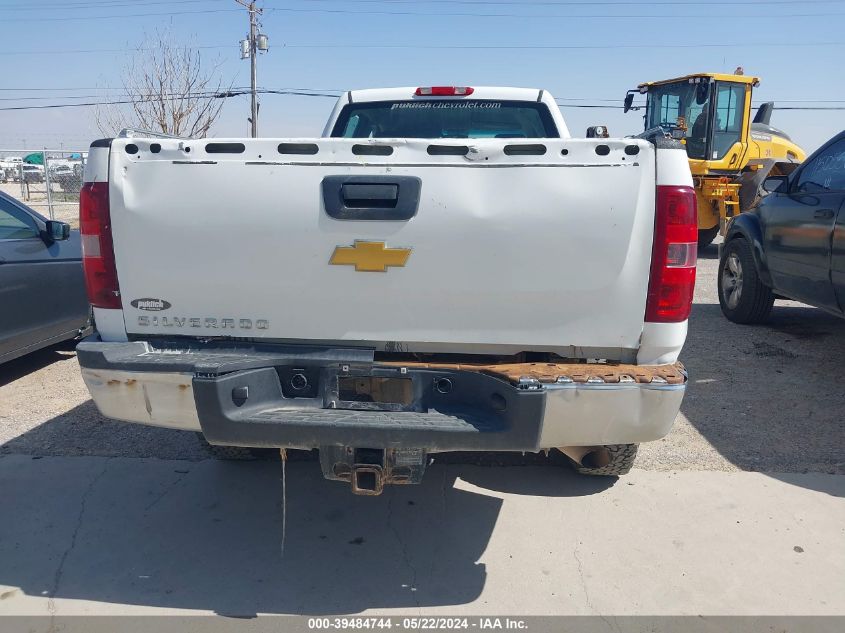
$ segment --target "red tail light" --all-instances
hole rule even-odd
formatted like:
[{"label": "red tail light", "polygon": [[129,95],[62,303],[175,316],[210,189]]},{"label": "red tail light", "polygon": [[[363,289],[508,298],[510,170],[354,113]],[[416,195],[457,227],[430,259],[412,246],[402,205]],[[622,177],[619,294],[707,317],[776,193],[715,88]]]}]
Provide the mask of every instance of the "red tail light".
[{"label": "red tail light", "polygon": [[108,186],[107,182],[84,183],[80,193],[80,228],[82,244],[84,273],[89,302],[95,307],[104,308],[121,308],[120,295],[115,262],[110,220]]},{"label": "red tail light", "polygon": [[696,271],[697,249],[697,212],[695,191],[690,187],[678,186],[657,186],[655,225],[650,278],[645,318],[646,322],[681,322],[688,319],[692,303]]},{"label": "red tail light", "polygon": [[468,96],[474,93],[474,88],[470,87],[458,87],[436,86],[434,87],[418,87],[415,92],[415,96]]}]

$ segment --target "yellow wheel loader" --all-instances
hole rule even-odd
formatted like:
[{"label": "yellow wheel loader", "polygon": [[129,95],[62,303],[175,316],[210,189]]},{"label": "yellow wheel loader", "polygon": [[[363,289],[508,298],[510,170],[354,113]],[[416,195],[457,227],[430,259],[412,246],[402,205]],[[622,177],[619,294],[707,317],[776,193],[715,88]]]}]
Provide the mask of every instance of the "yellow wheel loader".
[{"label": "yellow wheel loader", "polygon": [[685,144],[697,194],[699,248],[707,246],[725,226],[727,219],[752,207],[760,195],[760,186],[767,175],[790,174],[807,155],[783,132],[769,125],[774,103],[762,103],[752,121],[751,114],[752,90],[759,85],[759,78],[743,75],[739,67],[735,74],[700,73],[667,80],[644,83],[626,93],[624,112],[630,111],[636,93],[646,95],[645,131],[642,136],[662,135],[678,139]]}]

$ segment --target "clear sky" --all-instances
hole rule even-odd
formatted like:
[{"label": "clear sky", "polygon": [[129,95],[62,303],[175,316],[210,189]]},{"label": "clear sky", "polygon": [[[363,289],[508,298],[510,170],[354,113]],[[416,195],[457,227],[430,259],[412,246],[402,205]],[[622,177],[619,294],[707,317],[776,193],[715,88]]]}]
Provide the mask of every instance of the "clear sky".
[{"label": "clear sky", "polygon": [[[259,58],[259,86],[271,89],[298,88],[338,91],[349,88],[431,85],[502,85],[544,88],[568,104],[619,106],[626,90],[641,82],[706,71],[731,73],[738,65],[762,80],[754,99],[791,107],[845,108],[845,0],[652,0],[264,0],[261,30],[270,37],[270,52]],[[248,27],[247,12],[233,0],[0,0],[0,148],[43,147],[85,148],[98,135],[90,107],[9,111],[3,107],[91,101],[119,95],[120,74],[130,48],[143,42],[144,34],[169,25],[186,43],[200,46],[204,57],[221,60],[224,78],[236,86],[249,85],[249,62],[239,59],[238,44]],[[261,96],[260,136],[318,136],[333,104],[332,98],[269,95]],[[833,110],[778,110],[771,121],[810,152],[845,127],[845,109]],[[641,131],[641,115],[614,109],[566,108],[562,109],[573,135],[582,135],[589,124],[608,124],[613,136]],[[212,132],[213,136],[247,136],[248,97],[229,98]]]}]

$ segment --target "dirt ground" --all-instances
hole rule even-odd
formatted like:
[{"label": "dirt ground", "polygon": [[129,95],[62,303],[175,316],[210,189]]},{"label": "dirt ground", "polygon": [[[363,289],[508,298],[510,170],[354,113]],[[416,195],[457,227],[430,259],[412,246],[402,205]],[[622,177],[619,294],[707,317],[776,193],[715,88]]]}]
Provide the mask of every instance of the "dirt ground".
[{"label": "dirt ground", "polygon": [[[687,343],[682,355],[690,376],[688,392],[673,430],[665,439],[641,446],[637,467],[646,470],[741,470],[793,473],[844,473],[845,392],[840,381],[845,347],[845,321],[795,302],[778,301],[769,324],[762,326],[738,326],[727,321],[719,310],[715,284],[717,248],[713,245],[701,254],[696,295]],[[113,422],[99,415],[82,382],[72,346],[46,350],[0,366],[0,454],[68,456],[83,455],[202,460],[210,456],[194,434]]]}]

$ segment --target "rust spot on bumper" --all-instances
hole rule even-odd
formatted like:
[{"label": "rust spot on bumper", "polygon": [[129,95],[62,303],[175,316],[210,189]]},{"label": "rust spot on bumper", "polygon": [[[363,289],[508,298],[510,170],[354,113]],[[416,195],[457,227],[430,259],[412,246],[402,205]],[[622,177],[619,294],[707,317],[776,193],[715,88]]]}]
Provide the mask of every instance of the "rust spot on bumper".
[{"label": "rust spot on bumper", "polygon": [[511,363],[491,364],[467,363],[381,362],[382,365],[441,370],[468,371],[475,371],[491,375],[515,384],[522,378],[534,379],[544,383],[554,383],[560,378],[567,378],[576,383],[599,382],[609,383],[632,382],[643,384],[651,383],[655,378],[660,382],[664,381],[669,384],[683,384],[686,379],[686,372],[681,362],[664,365],[645,366],[625,364],[585,363],[549,363],[545,362],[527,363]]}]

